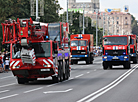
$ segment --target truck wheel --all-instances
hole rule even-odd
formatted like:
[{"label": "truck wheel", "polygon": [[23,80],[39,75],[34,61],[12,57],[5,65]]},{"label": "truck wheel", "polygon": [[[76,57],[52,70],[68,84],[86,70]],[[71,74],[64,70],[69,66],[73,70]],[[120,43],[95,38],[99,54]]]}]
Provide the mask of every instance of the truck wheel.
[{"label": "truck wheel", "polygon": [[69,71],[69,66],[68,59],[65,63],[65,74],[63,75],[63,79],[66,80],[69,78],[69,74],[68,69]]},{"label": "truck wheel", "polygon": [[60,82],[64,81],[63,80],[63,63],[64,62],[60,61],[60,71],[59,69],[60,73]]},{"label": "truck wheel", "polygon": [[112,69],[112,65],[109,65],[109,69]]},{"label": "truck wheel", "polygon": [[74,64],[78,64],[78,61],[74,61]]},{"label": "truck wheel", "polygon": [[90,64],[93,64],[93,56],[91,54],[90,60]]},{"label": "truck wheel", "polygon": [[89,56],[86,60],[86,64],[89,64],[90,62],[90,58]]},{"label": "truck wheel", "polygon": [[137,59],[136,57],[134,61],[133,59],[133,63],[136,64],[137,64]]},{"label": "truck wheel", "polygon": [[58,75],[56,76],[52,76],[52,78],[53,82],[58,83],[60,81],[61,75],[61,61],[57,62],[59,63],[58,68]]},{"label": "truck wheel", "polygon": [[124,66],[125,69],[130,69],[130,61],[129,61],[125,63]]},{"label": "truck wheel", "polygon": [[17,77],[18,84],[24,84],[28,82],[27,78],[21,78]]},{"label": "truck wheel", "polygon": [[103,62],[103,68],[105,71],[108,67],[107,63],[105,62]]},{"label": "truck wheel", "polygon": [[71,65],[73,65],[73,61],[71,61]]}]

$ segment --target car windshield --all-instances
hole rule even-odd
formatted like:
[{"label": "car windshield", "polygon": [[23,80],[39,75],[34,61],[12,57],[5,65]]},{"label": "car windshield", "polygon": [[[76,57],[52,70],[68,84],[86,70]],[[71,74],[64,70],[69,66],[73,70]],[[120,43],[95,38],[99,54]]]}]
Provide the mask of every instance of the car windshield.
[{"label": "car windshield", "polygon": [[[50,42],[40,42],[38,43],[32,43],[31,48],[32,49],[34,49],[35,55],[37,57],[50,57],[51,52],[50,47]],[[13,60],[15,58],[21,58],[21,51],[22,47],[16,46],[16,44],[15,44],[12,49],[12,56]]]},{"label": "car windshield", "polygon": [[104,40],[104,45],[127,45],[127,37],[105,37]]},{"label": "car windshield", "polygon": [[86,41],[84,40],[73,40],[75,41],[71,41],[71,46],[86,46]]}]

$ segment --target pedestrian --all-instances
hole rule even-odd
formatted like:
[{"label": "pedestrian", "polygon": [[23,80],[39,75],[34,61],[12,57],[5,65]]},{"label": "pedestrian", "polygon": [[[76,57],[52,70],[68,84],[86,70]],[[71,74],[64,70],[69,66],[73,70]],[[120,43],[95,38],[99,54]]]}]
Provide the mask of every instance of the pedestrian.
[{"label": "pedestrian", "polygon": [[8,74],[9,68],[9,66],[10,62],[8,57],[6,57],[5,64],[5,70]]},{"label": "pedestrian", "polygon": [[4,72],[3,71],[2,64],[2,55],[0,55],[0,73]]},{"label": "pedestrian", "polygon": [[4,70],[5,72],[5,62],[7,55],[5,51],[4,53],[3,60]]}]

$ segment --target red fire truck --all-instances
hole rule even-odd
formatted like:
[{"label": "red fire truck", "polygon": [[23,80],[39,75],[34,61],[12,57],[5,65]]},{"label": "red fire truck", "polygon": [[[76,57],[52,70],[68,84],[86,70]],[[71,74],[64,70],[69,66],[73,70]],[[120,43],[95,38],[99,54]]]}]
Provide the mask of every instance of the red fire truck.
[{"label": "red fire truck", "polygon": [[3,35],[3,44],[10,44],[10,54],[11,52],[10,59],[10,67],[15,77],[16,76],[17,76],[17,80],[19,84],[23,84],[28,82],[30,81],[37,80],[37,78],[43,78],[51,76],[54,82],[57,82],[62,81],[68,79],[70,75],[69,58],[70,58],[68,50],[64,49],[64,45],[61,49],[61,45],[65,42],[62,40],[65,34],[62,35],[63,32],[66,33],[68,29],[67,25],[63,30],[63,23],[51,23],[49,24],[37,22],[33,22],[31,18],[28,19],[17,19],[17,23],[15,20],[6,20],[5,23],[2,23]]},{"label": "red fire truck", "polygon": [[73,34],[75,35],[71,35],[70,47],[71,57],[71,64],[77,64],[79,60],[80,61],[86,61],[86,65],[87,64],[91,63],[92,64],[94,59],[93,50],[93,35],[91,34]]},{"label": "red fire truck", "polygon": [[103,39],[103,68],[106,69],[109,67],[111,69],[113,65],[123,65],[125,69],[126,67],[127,69],[130,68],[130,47],[131,37],[127,35],[106,35],[108,36],[104,36]]},{"label": "red fire truck", "polygon": [[130,36],[132,40],[131,39],[130,50],[130,58],[132,62],[133,60],[133,63],[137,63],[138,58],[137,51],[137,39],[136,35],[128,35]]}]

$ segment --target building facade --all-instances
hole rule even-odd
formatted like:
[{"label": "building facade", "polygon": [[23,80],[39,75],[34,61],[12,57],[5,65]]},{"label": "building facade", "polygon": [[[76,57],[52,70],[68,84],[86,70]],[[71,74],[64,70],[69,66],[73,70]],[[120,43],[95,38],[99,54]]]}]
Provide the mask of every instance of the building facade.
[{"label": "building facade", "polygon": [[76,0],[69,0],[69,9],[83,9],[84,5],[83,7],[83,3],[84,3],[85,7],[85,12],[92,12],[90,13],[95,12],[96,9],[100,10],[98,9],[100,9],[100,5],[99,0],[91,0],[91,2],[81,2],[76,2]]},{"label": "building facade", "polygon": [[[131,15],[129,13],[119,12],[114,12],[110,13],[104,12],[100,12],[102,13],[97,14],[98,18],[97,16],[98,20],[97,19],[98,24],[99,29],[100,28],[104,28],[106,33],[109,34],[123,34],[121,35],[126,34],[131,34],[132,30],[131,29]],[[91,13],[93,14],[88,13],[90,14],[85,14],[85,16],[87,16],[91,18],[92,20],[92,24],[94,27],[96,23],[96,13]]]}]

